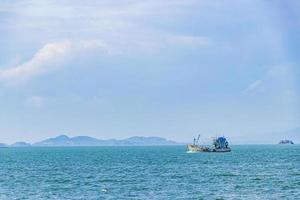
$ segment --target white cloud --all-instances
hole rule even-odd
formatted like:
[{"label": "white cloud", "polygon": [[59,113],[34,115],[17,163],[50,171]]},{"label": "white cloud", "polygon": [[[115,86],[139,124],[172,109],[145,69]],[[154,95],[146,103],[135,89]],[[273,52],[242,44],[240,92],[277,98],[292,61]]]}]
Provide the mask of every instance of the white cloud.
[{"label": "white cloud", "polygon": [[9,81],[17,82],[26,80],[30,78],[44,73],[52,69],[52,65],[47,65],[47,63],[54,60],[62,57],[66,55],[71,49],[71,42],[67,41],[63,41],[65,42],[55,43],[49,43],[44,46],[36,52],[32,58],[28,61],[15,67],[0,70],[0,79],[6,81],[11,82]]},{"label": "white cloud", "polygon": [[259,92],[263,92],[266,94],[270,95],[274,95],[277,97],[282,97],[296,90],[295,85],[296,87],[296,82],[295,80],[296,76],[294,72],[295,70],[295,65],[291,63],[284,63],[277,65],[269,66],[267,72],[266,70],[265,74],[260,80],[256,80],[249,85],[244,91],[244,93],[249,94],[253,94]]},{"label": "white cloud", "polygon": [[[85,1],[84,3],[80,1],[65,1],[47,0],[43,1],[33,0],[28,3],[0,3],[0,8],[16,17],[9,17],[0,28],[12,33],[16,33],[18,42],[25,40],[27,44],[31,39],[34,44],[37,41],[46,41],[54,39],[67,38],[78,40],[93,39],[101,39],[111,44],[114,43],[114,48],[126,48],[131,50],[135,46],[140,53],[140,46],[151,49],[156,48],[163,43],[163,45],[177,44],[178,45],[202,45],[208,42],[207,37],[183,36],[168,37],[174,33],[165,29],[164,23],[170,24],[174,19],[185,14],[189,14],[189,8],[199,4],[197,0],[183,0],[161,1],[157,0],[145,1],[132,0],[120,1]],[[17,34],[22,31],[22,35]],[[12,9],[11,5],[14,5]]]},{"label": "white cloud", "polygon": [[15,85],[29,80],[33,78],[59,69],[68,65],[63,65],[62,62],[79,51],[84,51],[90,49],[95,49],[95,48],[103,50],[102,53],[109,55],[114,55],[124,51],[128,51],[128,49],[136,49],[140,52],[141,51],[147,52],[148,50],[155,52],[164,45],[174,45],[172,44],[183,46],[200,46],[208,44],[210,42],[207,37],[195,36],[189,36],[179,35],[171,36],[163,34],[164,36],[155,38],[155,39],[146,37],[146,38],[141,37],[136,41],[128,40],[120,37],[118,42],[111,42],[109,46],[101,40],[82,40],[76,41],[66,40],[58,42],[48,43],[46,44],[35,53],[32,58],[25,62],[16,66],[2,69],[0,69],[0,80],[11,85]]},{"label": "white cloud", "polygon": [[260,88],[261,88],[261,87],[263,83],[263,81],[261,80],[257,80],[255,81],[248,86],[245,90],[244,92],[246,93],[250,93],[255,91]]},{"label": "white cloud", "polygon": [[94,48],[98,48],[98,47],[106,49],[108,54],[110,52],[109,48],[105,44],[100,41],[81,41],[76,43],[69,41],[61,41],[63,42],[49,43],[45,45],[35,53],[31,59],[24,63],[14,67],[5,69],[0,69],[0,80],[13,84],[25,81],[37,76],[41,75],[56,69],[60,66],[60,67],[63,65],[59,65],[55,62],[62,60],[72,53],[81,50]]}]

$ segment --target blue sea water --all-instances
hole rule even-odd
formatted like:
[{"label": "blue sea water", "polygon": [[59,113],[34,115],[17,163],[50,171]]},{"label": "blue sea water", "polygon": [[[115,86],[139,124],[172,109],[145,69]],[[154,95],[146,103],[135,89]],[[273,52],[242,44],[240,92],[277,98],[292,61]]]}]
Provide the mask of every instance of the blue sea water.
[{"label": "blue sea water", "polygon": [[0,199],[139,199],[300,199],[300,145],[250,145],[246,146],[232,146],[232,153],[207,153],[187,154],[184,146],[152,147],[107,147],[29,148],[0,148]]}]

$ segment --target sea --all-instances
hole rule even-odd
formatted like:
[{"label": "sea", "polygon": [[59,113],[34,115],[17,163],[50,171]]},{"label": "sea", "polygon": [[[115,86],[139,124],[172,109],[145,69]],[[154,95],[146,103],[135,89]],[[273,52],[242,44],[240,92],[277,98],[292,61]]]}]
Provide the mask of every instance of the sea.
[{"label": "sea", "polygon": [[300,199],[300,145],[242,145],[238,146],[231,146],[233,152],[227,153],[186,153],[186,146],[113,147],[42,147],[0,148],[0,199],[6,200],[15,199],[57,199],[61,200],[76,199],[142,199],[219,199],[289,199],[293,200]]}]

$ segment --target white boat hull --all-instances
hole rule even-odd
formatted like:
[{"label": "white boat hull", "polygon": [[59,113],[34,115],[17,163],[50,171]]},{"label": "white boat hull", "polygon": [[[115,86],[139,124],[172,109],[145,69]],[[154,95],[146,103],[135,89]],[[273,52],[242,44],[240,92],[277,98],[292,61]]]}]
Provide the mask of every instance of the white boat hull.
[{"label": "white boat hull", "polygon": [[232,150],[229,148],[223,148],[215,149],[217,148],[212,149],[208,148],[208,147],[191,144],[188,144],[187,147],[187,153],[192,153],[207,152],[211,152],[222,153],[229,152]]}]

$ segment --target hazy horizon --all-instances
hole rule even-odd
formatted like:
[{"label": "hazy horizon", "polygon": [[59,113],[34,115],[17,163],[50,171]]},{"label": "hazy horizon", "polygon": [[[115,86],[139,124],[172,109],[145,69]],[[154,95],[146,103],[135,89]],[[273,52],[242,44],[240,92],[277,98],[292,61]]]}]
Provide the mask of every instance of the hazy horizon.
[{"label": "hazy horizon", "polygon": [[180,142],[189,142],[200,133],[205,141],[216,135],[224,135],[230,139],[229,143],[253,143],[261,141],[273,141],[278,138],[287,139],[278,134],[271,138],[272,134],[289,131],[300,127],[300,11],[300,2],[295,0],[279,1],[250,0],[240,1],[218,1],[177,0],[164,2],[156,0],[149,1],[123,0],[110,1],[48,0],[43,1],[31,0],[17,1],[0,1],[0,142],[11,144],[18,141],[35,142],[62,134],[73,136],[85,135],[101,139],[115,138],[119,139],[135,136],[157,136]]},{"label": "hazy horizon", "polygon": [[[287,139],[293,141],[297,144],[299,144],[300,140],[299,136],[290,136],[290,135],[285,137],[284,133],[288,133],[288,130],[278,135],[276,135],[270,139],[260,140],[262,139],[240,138],[233,136],[227,137],[226,134],[200,134],[200,137],[199,144],[210,145],[212,144],[213,137],[214,138],[218,137],[223,136],[228,138],[231,145],[241,145],[254,144],[252,145],[259,144],[278,144],[279,141]],[[17,139],[13,142],[7,143],[0,141],[0,143],[2,143],[10,145],[20,142],[25,142],[31,144],[37,143],[47,139],[54,138],[62,136],[66,136],[70,138],[81,137],[79,136],[89,137],[101,140],[111,140],[109,139],[123,140],[128,139],[132,137],[157,137],[164,138],[164,139],[184,144],[193,143],[193,139],[198,137],[196,136],[199,136],[195,134],[190,136],[189,140],[184,141],[180,141],[158,135],[143,135],[145,136],[137,135],[133,135],[122,138],[111,138],[113,137],[104,138],[96,136],[91,136],[87,134],[72,135],[72,134],[65,133],[61,133],[59,134],[55,134],[51,136],[43,138],[38,139],[40,140],[32,141],[27,141],[17,140]],[[275,132],[276,133],[267,133],[265,134],[269,137],[277,133]],[[299,133],[300,127],[297,127],[296,129],[298,134]],[[294,130],[289,130],[289,131],[293,131]]]}]

